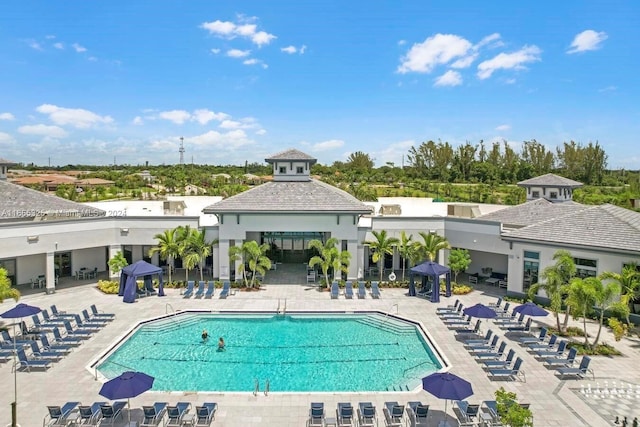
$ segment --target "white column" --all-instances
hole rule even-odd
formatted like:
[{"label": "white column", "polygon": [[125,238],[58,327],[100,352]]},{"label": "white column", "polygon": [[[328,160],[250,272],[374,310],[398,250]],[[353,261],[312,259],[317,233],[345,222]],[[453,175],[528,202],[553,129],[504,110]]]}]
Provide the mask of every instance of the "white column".
[{"label": "white column", "polygon": [[218,244],[218,258],[214,257],[214,270],[216,267],[216,260],[219,267],[219,280],[230,280],[229,252],[229,240],[225,240],[221,239]]},{"label": "white column", "polygon": [[55,292],[55,287],[56,283],[55,278],[55,252],[46,252],[46,293],[50,294]]},{"label": "white column", "polygon": [[361,260],[358,256],[358,240],[349,240],[347,243],[347,251],[351,254],[351,258],[350,262],[349,269],[347,276],[348,280],[356,280],[359,278],[358,275],[359,269],[362,269],[361,274],[364,275],[363,265],[362,267]]},{"label": "white column", "polygon": [[[243,261],[242,257],[234,262],[234,266],[233,266],[235,273],[235,279],[237,283],[239,281],[238,280],[242,278],[242,276],[238,274],[239,268]],[[243,241],[239,239],[235,239],[237,240],[234,240],[234,246],[238,247],[242,247]]]},{"label": "white column", "polygon": [[[109,260],[116,256],[118,252],[122,252],[122,246],[118,244],[116,245],[110,245],[109,248]],[[118,277],[118,274],[112,275],[112,273],[107,263],[107,268],[109,272],[109,277],[113,279]]]},{"label": "white column", "polygon": [[220,248],[219,244],[212,247],[212,258],[213,262],[212,269],[212,277],[215,278],[220,278]]}]

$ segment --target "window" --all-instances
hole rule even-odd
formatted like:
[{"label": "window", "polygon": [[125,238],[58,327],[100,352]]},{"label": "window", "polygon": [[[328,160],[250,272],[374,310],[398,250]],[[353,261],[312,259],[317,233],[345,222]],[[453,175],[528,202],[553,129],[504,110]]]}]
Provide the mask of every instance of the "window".
[{"label": "window", "polygon": [[149,263],[151,263],[151,257],[149,254],[149,252],[152,247],[153,246],[143,245],[142,248],[142,252],[143,260]]},{"label": "window", "polygon": [[556,192],[550,192],[550,199],[557,199],[558,197],[558,193]]},{"label": "window", "polygon": [[526,293],[532,284],[538,283],[539,267],[539,252],[524,251],[523,262],[523,292]]},{"label": "window", "polygon": [[299,174],[303,174],[304,172],[304,168],[302,166],[298,166],[296,169],[296,173]]},{"label": "window", "polygon": [[574,262],[576,266],[576,276],[582,278],[591,277],[595,277],[597,274],[597,260],[586,259],[580,258],[574,258]]},{"label": "window", "polygon": [[540,198],[540,194],[539,191],[532,191],[532,197],[535,198]]},{"label": "window", "polygon": [[280,168],[279,166],[279,173],[282,174],[286,174],[287,170],[286,172],[286,168],[285,166],[281,166]]},{"label": "window", "polygon": [[528,251],[524,251],[524,258],[539,260],[539,253],[537,252]]}]

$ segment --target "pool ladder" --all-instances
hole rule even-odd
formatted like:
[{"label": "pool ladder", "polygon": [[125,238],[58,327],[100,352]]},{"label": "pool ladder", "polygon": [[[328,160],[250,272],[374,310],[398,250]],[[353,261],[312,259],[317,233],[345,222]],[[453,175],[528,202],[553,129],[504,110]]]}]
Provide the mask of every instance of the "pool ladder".
[{"label": "pool ladder", "polygon": [[281,300],[279,297],[278,301],[277,314],[285,316],[284,315],[286,314],[286,310],[287,300],[288,299],[284,298],[284,303],[282,306],[282,312],[281,309]]},{"label": "pool ladder", "polygon": [[[253,395],[256,396],[260,393],[260,382],[258,378],[255,378],[255,383]],[[265,384],[264,395],[267,396],[270,390],[270,383],[269,379],[266,379]]]}]

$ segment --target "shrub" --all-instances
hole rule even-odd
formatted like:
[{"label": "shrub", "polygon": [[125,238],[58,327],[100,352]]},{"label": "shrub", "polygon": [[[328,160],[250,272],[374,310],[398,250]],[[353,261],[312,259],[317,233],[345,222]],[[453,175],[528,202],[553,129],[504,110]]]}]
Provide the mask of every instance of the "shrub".
[{"label": "shrub", "polygon": [[[459,284],[452,282],[451,285],[451,291],[453,295],[465,295],[470,293],[474,290],[471,286]],[[440,287],[440,293],[443,294],[446,292],[446,284],[443,282],[441,282]]]},{"label": "shrub", "polygon": [[97,286],[99,290],[106,294],[118,294],[119,290],[119,282],[113,281],[103,280],[99,280],[98,284]]},{"label": "shrub", "polygon": [[613,317],[608,319],[608,324],[611,328],[614,335],[616,341],[620,341],[623,336],[627,335],[628,331],[628,325],[622,322],[618,319]]},{"label": "shrub", "polygon": [[618,356],[622,355],[622,353],[610,345],[606,344],[599,344],[597,347],[593,348],[590,346],[585,347],[583,343],[571,343],[567,346],[570,348],[576,348],[578,351],[578,355],[591,355],[614,356]]},{"label": "shrub", "polygon": [[497,410],[501,423],[513,427],[533,427],[533,415],[530,409],[518,405],[516,393],[508,392],[502,387],[495,391]]}]

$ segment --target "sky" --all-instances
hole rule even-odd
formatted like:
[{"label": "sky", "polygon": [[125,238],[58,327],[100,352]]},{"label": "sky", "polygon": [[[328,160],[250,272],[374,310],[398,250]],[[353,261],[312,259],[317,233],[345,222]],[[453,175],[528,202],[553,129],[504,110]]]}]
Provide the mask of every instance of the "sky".
[{"label": "sky", "polygon": [[350,153],[361,151],[370,155],[376,166],[406,164],[409,149],[431,139],[453,144],[506,141],[519,152],[523,141],[536,140],[552,150],[566,142],[598,142],[608,155],[608,168],[640,169],[640,87],[638,83],[640,44],[640,2],[632,0],[546,1],[334,0],[232,0],[141,0],[79,1],[23,0],[4,3],[0,14],[0,157],[18,162],[46,165],[179,164],[182,143],[185,163],[224,165],[258,162],[282,150],[296,148],[317,158],[322,165],[347,160]]}]

